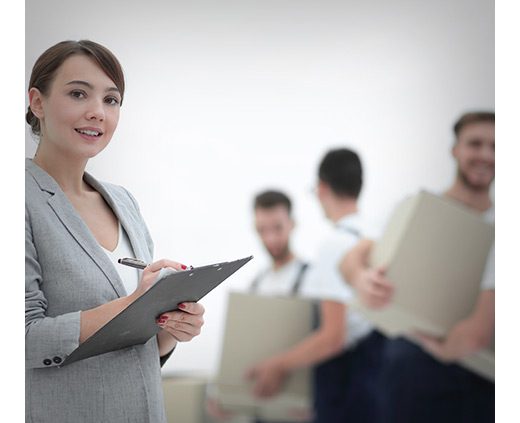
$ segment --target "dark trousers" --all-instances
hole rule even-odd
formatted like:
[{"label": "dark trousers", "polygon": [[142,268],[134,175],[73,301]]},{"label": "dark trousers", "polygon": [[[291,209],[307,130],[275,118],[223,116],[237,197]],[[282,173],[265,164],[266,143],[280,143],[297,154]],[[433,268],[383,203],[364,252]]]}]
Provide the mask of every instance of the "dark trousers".
[{"label": "dark trousers", "polygon": [[381,359],[386,338],[377,331],[373,331],[357,345],[353,348],[344,352],[340,355],[316,367],[314,373],[315,423],[377,423],[381,421],[378,388]]},{"label": "dark trousers", "polygon": [[494,422],[494,384],[455,364],[447,365],[436,360],[416,345],[402,338],[386,341],[381,378],[381,387],[382,391],[381,404],[385,423],[448,423],[452,422],[463,423]]}]

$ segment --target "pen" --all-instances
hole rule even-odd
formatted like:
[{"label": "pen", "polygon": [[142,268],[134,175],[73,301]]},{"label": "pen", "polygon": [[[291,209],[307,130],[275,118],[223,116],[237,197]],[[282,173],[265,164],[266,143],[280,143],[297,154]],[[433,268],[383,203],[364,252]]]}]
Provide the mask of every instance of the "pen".
[{"label": "pen", "polygon": [[[145,269],[148,265],[147,263],[141,260],[134,258],[120,258],[119,260],[118,258],[118,263],[128,266],[140,269]],[[195,269],[194,268],[193,266],[190,266],[186,269],[191,270]]]},{"label": "pen", "polygon": [[148,265],[147,263],[141,260],[133,258],[120,258],[119,260],[118,258],[118,263],[128,266],[140,269],[145,269]]}]

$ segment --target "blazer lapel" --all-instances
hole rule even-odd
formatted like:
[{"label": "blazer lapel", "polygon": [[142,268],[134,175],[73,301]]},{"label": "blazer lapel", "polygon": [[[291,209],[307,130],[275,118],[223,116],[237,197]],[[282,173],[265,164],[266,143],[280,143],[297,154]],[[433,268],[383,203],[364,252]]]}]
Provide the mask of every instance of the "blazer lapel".
[{"label": "blazer lapel", "polygon": [[135,257],[149,262],[152,259],[147,248],[143,248],[146,246],[146,242],[135,229],[142,223],[135,221],[135,212],[131,212],[125,207],[115,201],[114,199],[101,183],[89,174],[85,172],[85,180],[102,195],[104,199],[117,217],[127,234],[131,244]]},{"label": "blazer lapel", "polygon": [[107,255],[106,255],[88,227],[81,218],[55,180],[43,170],[29,160],[30,162],[27,167],[42,189],[52,194],[48,199],[48,203],[59,219],[74,239],[76,240],[86,253],[96,264],[105,275],[114,290],[119,297],[126,296],[124,287],[117,271]]}]

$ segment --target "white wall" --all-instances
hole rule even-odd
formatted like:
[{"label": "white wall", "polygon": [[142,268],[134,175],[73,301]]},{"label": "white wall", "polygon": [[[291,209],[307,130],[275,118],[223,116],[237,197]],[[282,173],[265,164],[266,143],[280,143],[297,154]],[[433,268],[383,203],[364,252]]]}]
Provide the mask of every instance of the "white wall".
[{"label": "white wall", "polygon": [[[494,2],[489,0],[469,0],[422,2],[410,0],[322,1],[150,1],[146,2],[26,0],[26,82],[35,59],[47,48],[60,40],[88,38],[106,45],[119,57],[127,77],[127,89],[119,126],[110,146],[89,164],[89,171],[99,178],[126,186],[138,199],[155,241],[157,258],[169,257],[187,264],[199,265],[253,255],[257,258],[202,301],[207,310],[203,335],[179,347],[163,371],[215,371],[218,364],[227,289],[245,286],[266,259],[252,227],[251,204],[254,193],[269,186],[283,188],[294,198],[298,224],[293,245],[300,254],[309,258],[326,225],[310,188],[315,184],[317,163],[328,148],[344,145],[356,149],[362,157],[366,174],[361,207],[379,226],[396,202],[406,194],[422,188],[441,190],[452,180],[455,168],[450,156],[452,122],[464,111],[477,108],[494,109]],[[27,131],[26,156],[33,156],[36,144]]]}]

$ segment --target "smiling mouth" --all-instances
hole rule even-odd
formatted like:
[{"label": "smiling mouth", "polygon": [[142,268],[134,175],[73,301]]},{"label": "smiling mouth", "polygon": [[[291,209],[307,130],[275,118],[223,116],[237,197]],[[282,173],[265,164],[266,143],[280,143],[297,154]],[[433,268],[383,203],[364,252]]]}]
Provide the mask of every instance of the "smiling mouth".
[{"label": "smiling mouth", "polygon": [[89,136],[98,137],[102,135],[104,133],[93,130],[87,130],[79,129],[75,129],[75,131],[81,134]]}]

